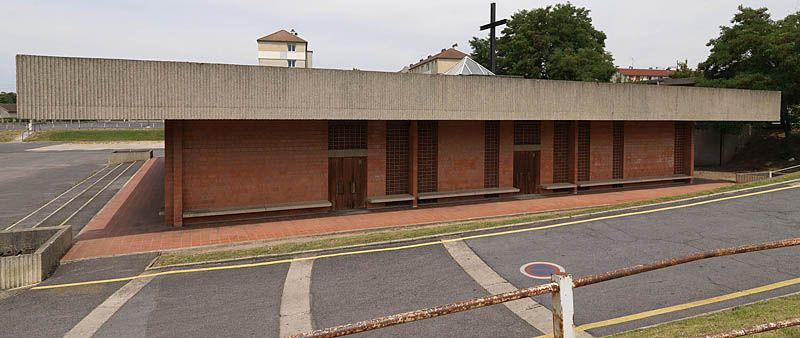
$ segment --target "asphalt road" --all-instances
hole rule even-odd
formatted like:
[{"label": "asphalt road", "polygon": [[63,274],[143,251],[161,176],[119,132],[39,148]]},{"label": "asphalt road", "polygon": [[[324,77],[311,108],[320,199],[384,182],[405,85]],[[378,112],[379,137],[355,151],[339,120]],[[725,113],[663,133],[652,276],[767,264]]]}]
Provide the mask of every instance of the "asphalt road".
[{"label": "asphalt road", "polygon": [[[543,283],[520,274],[519,267],[529,261],[550,261],[564,266],[572,275],[579,276],[713,248],[795,237],[800,233],[800,187],[785,190],[671,210],[608,219],[533,231],[466,240],[466,244],[490,267],[517,288]],[[155,277],[100,326],[96,336],[278,336],[282,298],[284,283],[289,265],[284,263],[266,266],[192,272]],[[456,263],[443,245],[437,244],[415,248],[314,259],[310,280],[311,327],[320,328],[489,294]],[[580,325],[699,300],[800,277],[800,248],[796,247],[705,260],[581,288],[575,290],[576,323]],[[9,336],[41,337],[63,335],[126,282],[116,282],[45,290],[27,290],[0,300],[0,325]],[[495,306],[370,332],[359,336],[531,337],[541,333],[504,306]],[[151,259],[142,255],[65,264],[48,284],[136,275]],[[799,291],[800,283],[786,287],[689,309],[592,329],[588,332],[600,336]],[[537,301],[549,307],[549,297],[535,297]]]}]

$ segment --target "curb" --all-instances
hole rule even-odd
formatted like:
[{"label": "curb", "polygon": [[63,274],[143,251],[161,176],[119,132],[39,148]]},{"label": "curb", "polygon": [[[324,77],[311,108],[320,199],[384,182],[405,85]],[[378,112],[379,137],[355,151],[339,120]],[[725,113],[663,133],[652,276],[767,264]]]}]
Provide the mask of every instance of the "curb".
[{"label": "curb", "polygon": [[[800,182],[800,178],[751,187],[670,201],[660,202],[595,212],[591,212],[575,215],[552,218],[521,223],[503,225],[491,227],[408,238],[327,248],[299,251],[288,253],[271,254],[187,263],[182,263],[157,267],[153,266],[158,257],[151,262],[145,269],[145,271],[191,266],[236,262],[250,260],[267,260],[295,256],[300,256],[325,252],[332,252],[369,247],[375,247],[403,243],[409,243],[418,241],[479,233],[518,227],[523,227],[541,223],[585,217],[637,209],[642,209],[670,204],[674,204],[725,195],[729,195],[776,186]],[[412,228],[416,226],[421,227],[438,224],[444,224],[470,222],[488,218],[466,219],[454,222],[440,223],[428,223],[408,225],[381,229],[383,230]],[[574,209],[566,209],[528,214],[513,214],[500,217],[489,217],[488,219],[498,219],[528,215],[533,215],[550,212],[567,212],[571,210],[589,209],[604,206],[600,205],[591,207]],[[158,252],[162,253],[169,252],[175,252],[213,248],[221,245],[154,251],[149,253]],[[114,257],[123,256],[131,254],[115,255]],[[294,237],[297,239],[314,237]],[[364,232],[362,230],[350,232]],[[343,233],[330,233],[330,235]],[[257,244],[251,241],[250,244]],[[243,244],[249,242],[239,242]]]}]

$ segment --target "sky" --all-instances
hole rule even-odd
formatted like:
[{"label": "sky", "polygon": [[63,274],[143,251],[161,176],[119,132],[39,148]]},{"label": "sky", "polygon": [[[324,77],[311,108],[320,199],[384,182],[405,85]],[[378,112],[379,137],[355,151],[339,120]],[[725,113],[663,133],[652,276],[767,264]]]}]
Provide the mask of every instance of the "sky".
[{"label": "sky", "polygon": [[[3,0],[0,6],[0,91],[15,91],[15,54],[28,54],[244,64],[257,64],[257,38],[281,29],[295,29],[314,52],[314,68],[326,68],[395,71],[426,56],[456,43],[462,51],[469,52],[468,40],[474,36],[487,36],[477,28],[489,20],[489,2],[468,0],[402,1],[356,0],[339,1],[323,0],[202,0],[114,1],[65,0],[51,1],[27,0]],[[800,0],[733,1],[729,0],[607,0],[583,1],[573,0],[574,5],[588,8],[595,27],[607,34],[606,48],[613,56],[617,66],[652,67],[674,67],[677,60],[688,60],[691,67],[707,58],[709,48],[704,45],[719,33],[719,26],[728,25],[739,4],[752,7],[767,7],[775,20],[800,9]],[[506,18],[518,10],[542,7],[564,1],[497,1],[497,17]]]}]

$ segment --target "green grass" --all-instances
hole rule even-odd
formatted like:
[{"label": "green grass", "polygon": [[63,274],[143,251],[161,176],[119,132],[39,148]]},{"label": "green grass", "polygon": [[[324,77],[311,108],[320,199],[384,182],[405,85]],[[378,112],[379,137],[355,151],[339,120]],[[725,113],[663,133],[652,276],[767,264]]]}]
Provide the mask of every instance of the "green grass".
[{"label": "green grass", "polygon": [[21,134],[23,133],[23,131],[17,130],[9,130],[7,131],[0,131],[0,142],[8,142],[12,141]]},{"label": "green grass", "polygon": [[164,140],[164,129],[88,129],[84,130],[63,130],[41,131],[36,132],[25,140],[29,142],[34,141],[49,141],[72,142],[98,142],[121,141],[157,141]]},{"label": "green grass", "polygon": [[[610,337],[615,338],[652,337],[656,338],[665,337],[694,337],[706,334],[715,334],[765,323],[794,318],[800,316],[800,293],[789,296],[767,300],[722,311],[667,323],[648,328],[640,329],[624,332]],[[794,327],[767,332],[747,337],[800,337],[800,328]]]},{"label": "green grass", "polygon": [[800,173],[794,173],[768,180],[731,185],[705,191],[634,202],[557,212],[552,212],[493,220],[466,222],[419,227],[413,227],[385,230],[377,230],[367,233],[348,235],[332,236],[322,239],[305,240],[301,242],[285,243],[242,249],[232,249],[203,252],[179,252],[160,255],[153,266],[165,266],[179,264],[207,262],[207,261],[293,253],[302,251],[333,248],[361,244],[367,244],[395,240],[409,239],[465,231],[491,228],[500,226],[518,224],[613,210],[655,203],[671,201],[752,187],[800,178]]}]

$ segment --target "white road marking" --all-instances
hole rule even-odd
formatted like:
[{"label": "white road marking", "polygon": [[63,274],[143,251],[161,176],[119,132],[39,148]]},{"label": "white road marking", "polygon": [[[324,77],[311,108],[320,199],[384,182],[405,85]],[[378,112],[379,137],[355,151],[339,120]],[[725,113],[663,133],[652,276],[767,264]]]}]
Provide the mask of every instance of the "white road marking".
[{"label": "white road marking", "polygon": [[116,176],[97,192],[88,200],[58,225],[62,226],[66,224],[76,215],[81,211],[88,205],[98,196],[103,192],[112,184],[115,182],[133,166],[138,162],[133,162]]},{"label": "white road marking", "polygon": [[15,226],[19,224],[38,212],[55,201],[76,188],[85,182],[92,178],[98,174],[102,171],[109,167],[109,165],[106,165],[81,181],[74,185],[70,188],[52,199],[35,210],[17,221],[13,224],[9,226],[5,229],[6,231],[11,229]]},{"label": "white road marking", "polygon": [[[491,294],[497,294],[514,291],[519,289],[498,274],[490,267],[476,254],[472,251],[464,241],[451,241],[442,243],[448,252],[453,258],[462,268],[468,274],[480,285]],[[553,316],[551,311],[531,298],[524,298],[515,301],[503,303],[506,307],[523,320],[538,330],[545,334],[553,332]],[[579,337],[593,337],[585,332],[581,332],[576,334]]]},{"label": "white road marking", "polygon": [[39,222],[32,227],[33,228],[38,227],[73,201],[85,193],[94,186],[121,166],[123,164],[118,164],[117,166],[110,170],[105,174],[83,190],[81,192],[70,199],[54,211],[52,212]]},{"label": "white road marking", "polygon": [[125,285],[110,296],[101,304],[85,317],[63,337],[68,338],[86,338],[91,337],[128,301],[155,277],[145,277],[147,278],[136,279],[132,280]]},{"label": "white road marking", "polygon": [[302,261],[295,261],[291,263],[286,277],[281,300],[280,315],[280,336],[283,337],[312,330],[310,294],[311,275],[313,264],[313,260],[304,260]]}]

